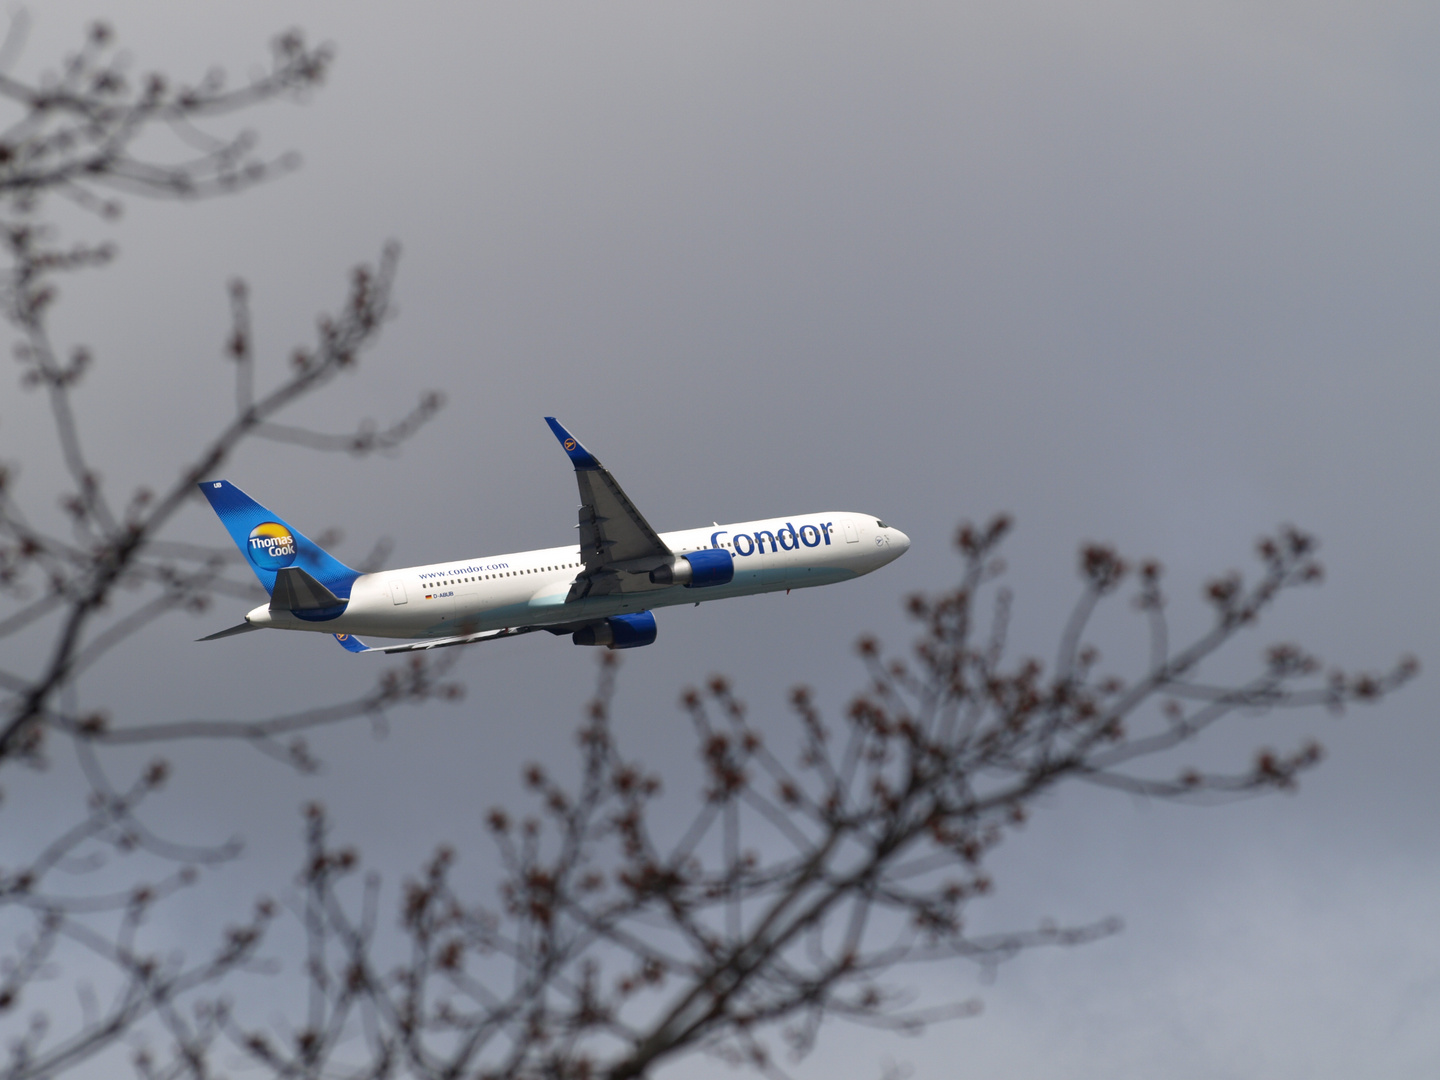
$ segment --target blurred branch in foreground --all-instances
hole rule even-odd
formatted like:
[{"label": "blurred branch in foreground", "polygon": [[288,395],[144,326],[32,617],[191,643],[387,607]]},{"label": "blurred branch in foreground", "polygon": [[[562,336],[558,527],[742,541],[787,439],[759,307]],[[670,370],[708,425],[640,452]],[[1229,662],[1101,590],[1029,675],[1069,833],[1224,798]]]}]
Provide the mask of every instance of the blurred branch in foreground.
[{"label": "blurred branch in foreground", "polygon": [[[427,393],[410,413],[384,428],[365,420],[349,435],[326,435],[280,419],[357,362],[378,339],[390,311],[399,248],[387,246],[375,266],[357,268],[339,310],[319,318],[315,338],[275,365],[264,389],[254,350],[247,287],[233,282],[225,355],[234,366],[235,412],[177,468],[174,480],[116,496],[103,475],[107,452],[86,446],[73,403],[95,358],[88,346],[59,344],[51,324],[64,274],[108,266],[117,255],[110,243],[61,246],[45,211],[56,194],[109,220],[122,210],[116,194],[191,199],[237,192],[293,168],[295,156],[262,157],[254,134],[217,135],[210,122],[281,98],[301,99],[324,79],[332,54],[292,31],[274,39],[269,67],[235,87],[216,69],[191,84],[131,72],[108,27],[98,23],[58,68],[29,83],[12,74],[27,29],[24,15],[14,18],[0,53],[0,108],[13,114],[0,133],[0,309],[15,333],[22,388],[44,397],[54,424],[58,461],[38,461],[39,492],[9,463],[0,466],[0,634],[14,645],[0,667],[0,769],[47,767],[60,747],[72,753],[89,791],[80,813],[42,838],[12,827],[0,881],[0,1021],[7,1024],[5,1077],[51,1077],[123,1043],[152,1018],[188,1046],[178,1002],[252,962],[269,907],[195,964],[142,949],[143,930],[161,901],[198,881],[197,868],[236,857],[235,841],[197,847],[172,843],[141,811],[171,771],[162,759],[140,767],[128,782],[116,783],[103,751],[110,746],[196,737],[240,739],[304,771],[315,765],[298,731],[355,717],[382,723],[389,707],[457,695],[442,679],[446,665],[418,664],[382,673],[373,688],[335,705],[253,720],[174,721],[157,698],[155,715],[117,720],[101,708],[79,708],[78,683],[102,657],[170,612],[204,610],[214,595],[251,597],[256,586],[227,577],[235,551],[169,539],[164,534],[206,477],[252,437],[364,454],[396,447],[439,410],[441,395]],[[22,996],[40,991],[56,969],[98,964],[114,976],[107,1004],[82,982],[77,1012],[21,1011]],[[5,807],[11,823],[24,807]]]}]

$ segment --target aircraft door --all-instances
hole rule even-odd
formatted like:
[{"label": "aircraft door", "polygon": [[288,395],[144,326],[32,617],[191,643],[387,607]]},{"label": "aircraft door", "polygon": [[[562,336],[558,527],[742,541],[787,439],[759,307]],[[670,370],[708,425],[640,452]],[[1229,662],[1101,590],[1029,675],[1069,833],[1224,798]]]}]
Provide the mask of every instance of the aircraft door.
[{"label": "aircraft door", "polygon": [[392,603],[397,606],[406,604],[408,601],[405,585],[402,580],[397,579],[390,582],[390,591],[392,599]]},{"label": "aircraft door", "polygon": [[844,520],[843,525],[844,536],[847,544],[854,544],[859,542],[859,537],[856,525],[853,520]]}]

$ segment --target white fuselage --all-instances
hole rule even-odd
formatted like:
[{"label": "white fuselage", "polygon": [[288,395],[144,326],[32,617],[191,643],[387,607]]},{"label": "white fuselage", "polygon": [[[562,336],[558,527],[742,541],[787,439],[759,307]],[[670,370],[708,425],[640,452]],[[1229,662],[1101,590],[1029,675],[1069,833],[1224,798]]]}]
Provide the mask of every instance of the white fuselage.
[{"label": "white fuselage", "polygon": [[659,586],[638,579],[624,591],[567,602],[572,584],[585,569],[578,547],[560,547],[363,574],[354,582],[344,614],[322,621],[308,621],[288,612],[258,606],[245,617],[253,625],[328,633],[419,639],[532,626],[559,626],[655,608],[827,584],[866,574],[894,560],[910,547],[908,536],[870,516],[853,513],[822,513],[744,522],[660,534],[675,555],[721,547],[734,557],[734,579],[728,584],[703,588]]}]

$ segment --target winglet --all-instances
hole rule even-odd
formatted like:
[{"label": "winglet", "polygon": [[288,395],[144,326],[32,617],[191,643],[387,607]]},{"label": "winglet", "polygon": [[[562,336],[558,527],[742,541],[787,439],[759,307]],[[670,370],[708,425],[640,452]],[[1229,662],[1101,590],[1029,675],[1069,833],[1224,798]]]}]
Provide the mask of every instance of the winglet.
[{"label": "winglet", "polygon": [[601,467],[599,461],[588,451],[553,417],[544,417],[547,423],[572,461],[576,469],[597,469]]},{"label": "winglet", "polygon": [[352,634],[336,634],[332,635],[343,648],[352,653],[362,653],[374,651],[371,647],[367,646]]}]

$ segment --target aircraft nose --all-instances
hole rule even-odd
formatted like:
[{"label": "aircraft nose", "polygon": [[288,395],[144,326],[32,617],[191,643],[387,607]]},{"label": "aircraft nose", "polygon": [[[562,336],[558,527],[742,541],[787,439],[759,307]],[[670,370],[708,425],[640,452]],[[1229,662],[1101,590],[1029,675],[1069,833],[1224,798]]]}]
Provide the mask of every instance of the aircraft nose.
[{"label": "aircraft nose", "polygon": [[911,541],[908,535],[897,529],[891,528],[891,547],[899,547],[899,554],[902,554],[910,549]]}]

